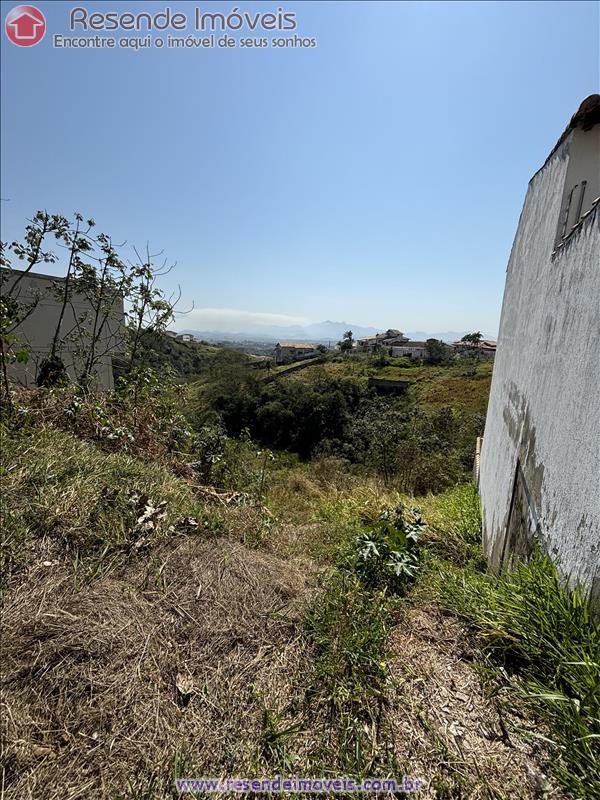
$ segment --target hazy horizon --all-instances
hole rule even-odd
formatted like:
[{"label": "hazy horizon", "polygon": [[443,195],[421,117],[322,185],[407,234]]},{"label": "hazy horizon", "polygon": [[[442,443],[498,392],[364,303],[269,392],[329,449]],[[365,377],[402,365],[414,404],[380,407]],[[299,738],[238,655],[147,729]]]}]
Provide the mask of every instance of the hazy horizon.
[{"label": "hazy horizon", "polygon": [[[357,319],[312,319],[304,317],[290,317],[283,315],[246,311],[235,309],[195,309],[189,313],[178,315],[174,323],[169,328],[178,331],[193,330],[219,333],[250,333],[278,327],[284,329],[299,327],[303,328],[330,323],[337,325],[347,325],[367,329],[382,331],[392,328],[398,328],[404,332],[417,331],[432,333],[454,330],[450,328],[446,330],[439,326],[433,330],[422,325],[404,326],[398,320],[387,323],[377,324]],[[474,329],[463,326],[455,328],[456,333]],[[484,331],[496,339],[497,331]]]}]

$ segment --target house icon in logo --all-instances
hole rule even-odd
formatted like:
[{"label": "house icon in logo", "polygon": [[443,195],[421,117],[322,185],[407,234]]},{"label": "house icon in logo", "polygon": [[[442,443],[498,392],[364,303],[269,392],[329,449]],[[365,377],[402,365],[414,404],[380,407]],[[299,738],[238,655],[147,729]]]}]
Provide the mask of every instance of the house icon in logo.
[{"label": "house icon in logo", "polygon": [[33,6],[22,5],[14,8],[7,15],[5,22],[5,28],[6,34],[10,41],[17,45],[26,47],[35,45],[43,38],[46,28],[46,22],[43,13],[37,8]]}]

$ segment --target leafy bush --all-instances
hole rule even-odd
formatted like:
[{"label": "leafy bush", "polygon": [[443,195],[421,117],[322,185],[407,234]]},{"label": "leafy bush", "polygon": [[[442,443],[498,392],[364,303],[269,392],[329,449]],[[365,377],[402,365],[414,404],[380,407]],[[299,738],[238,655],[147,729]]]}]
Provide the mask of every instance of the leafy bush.
[{"label": "leafy bush", "polygon": [[368,526],[364,532],[354,541],[348,562],[366,587],[385,587],[399,594],[414,577],[418,569],[419,557],[418,551],[420,538],[425,525],[417,508],[406,508],[402,503],[393,508],[386,510],[376,522]]},{"label": "leafy bush", "polygon": [[205,425],[195,432],[194,439],[194,451],[195,460],[192,465],[200,475],[201,480],[205,483],[210,483],[213,479],[213,474],[217,466],[221,464],[225,456],[228,439],[223,429],[219,426]]}]

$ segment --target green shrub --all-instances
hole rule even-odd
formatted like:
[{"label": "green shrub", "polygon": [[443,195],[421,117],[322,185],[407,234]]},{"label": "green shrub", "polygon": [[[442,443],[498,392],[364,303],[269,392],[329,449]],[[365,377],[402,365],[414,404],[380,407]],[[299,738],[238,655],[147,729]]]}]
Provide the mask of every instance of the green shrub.
[{"label": "green shrub", "polygon": [[346,562],[359,577],[365,586],[373,588],[379,587],[388,589],[394,593],[401,593],[417,572],[419,560],[418,548],[424,525],[418,508],[408,508],[401,503],[383,512],[377,521],[369,525],[354,541]]}]

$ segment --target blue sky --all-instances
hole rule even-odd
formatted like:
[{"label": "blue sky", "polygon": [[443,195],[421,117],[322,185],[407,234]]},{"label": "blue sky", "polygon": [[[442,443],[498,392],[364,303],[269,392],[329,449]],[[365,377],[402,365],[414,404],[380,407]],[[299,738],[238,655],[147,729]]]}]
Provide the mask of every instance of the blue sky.
[{"label": "blue sky", "polygon": [[[528,180],[540,166],[584,96],[599,90],[599,8],[597,2],[327,3],[282,1],[278,3],[238,3],[240,10],[295,10],[299,36],[317,38],[316,48],[248,50],[60,50],[52,47],[52,33],[68,34],[69,3],[37,2],[49,22],[46,37],[37,47],[18,48],[2,37],[2,198],[2,239],[19,237],[27,218],[38,208],[68,214],[78,209],[116,239],[162,249],[178,265],[165,285],[180,283],[185,303],[194,302],[196,310],[176,327],[237,329],[251,322],[342,320],[358,324],[426,331],[480,329],[492,335],[497,331],[507,261]],[[233,3],[124,3],[84,3],[88,11],[161,11],[166,5],[192,16],[194,9],[232,11]],[[2,21],[14,3],[2,3]]]}]

